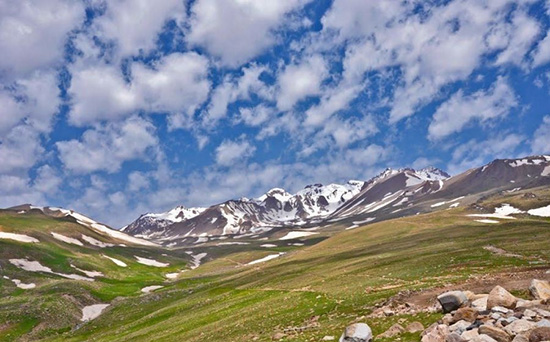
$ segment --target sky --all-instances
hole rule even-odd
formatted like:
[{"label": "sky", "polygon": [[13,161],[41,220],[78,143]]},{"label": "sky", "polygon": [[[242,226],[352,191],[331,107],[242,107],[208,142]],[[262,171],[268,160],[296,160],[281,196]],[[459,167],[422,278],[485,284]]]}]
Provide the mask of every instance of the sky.
[{"label": "sky", "polygon": [[5,0],[0,2],[0,208],[26,203],[71,208],[114,227],[123,227],[143,213],[165,211],[177,205],[206,206],[241,197],[258,197],[274,186],[294,192],[311,183],[342,183],[352,179],[367,180],[386,168],[437,166],[453,175],[496,159],[550,153],[550,0],[455,0],[451,1],[301,0]]}]

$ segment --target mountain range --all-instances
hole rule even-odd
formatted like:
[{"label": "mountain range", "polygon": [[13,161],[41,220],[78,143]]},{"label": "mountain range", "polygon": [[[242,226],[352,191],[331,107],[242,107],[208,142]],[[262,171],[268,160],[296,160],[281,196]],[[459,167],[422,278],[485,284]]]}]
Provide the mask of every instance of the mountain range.
[{"label": "mountain range", "polygon": [[359,224],[372,222],[472,204],[483,196],[493,192],[512,191],[550,184],[550,156],[541,155],[515,159],[498,159],[486,165],[471,169],[452,177],[444,171],[432,167],[419,170],[408,168],[394,170],[388,169],[368,181],[351,180],[345,184],[312,184],[293,195],[281,188],[273,188],[260,197],[252,199],[244,198],[228,201],[205,208],[189,208],[179,206],[167,212],[144,214],[123,229],[125,233],[144,239],[171,246],[197,244],[220,239],[245,237],[263,239],[285,228],[299,228],[313,230],[336,225],[349,229]]}]

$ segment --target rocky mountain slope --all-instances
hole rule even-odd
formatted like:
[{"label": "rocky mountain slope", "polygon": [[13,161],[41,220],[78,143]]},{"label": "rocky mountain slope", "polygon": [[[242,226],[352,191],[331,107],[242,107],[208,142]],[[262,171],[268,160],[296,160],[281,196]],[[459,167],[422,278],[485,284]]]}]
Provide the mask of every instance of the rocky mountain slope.
[{"label": "rocky mountain slope", "polygon": [[533,156],[520,159],[501,159],[452,177],[437,168],[417,170],[407,168],[395,170],[389,169],[368,181],[351,181],[346,184],[311,185],[293,195],[280,188],[272,189],[259,198],[232,200],[206,208],[187,208],[180,206],[166,213],[143,215],[124,229],[126,233],[139,237],[170,245],[182,245],[200,243],[220,236],[264,238],[276,232],[282,227],[301,227],[310,229],[327,226],[340,222],[348,222],[351,227],[361,224],[467,205],[492,192],[511,191],[550,184],[550,156]]}]

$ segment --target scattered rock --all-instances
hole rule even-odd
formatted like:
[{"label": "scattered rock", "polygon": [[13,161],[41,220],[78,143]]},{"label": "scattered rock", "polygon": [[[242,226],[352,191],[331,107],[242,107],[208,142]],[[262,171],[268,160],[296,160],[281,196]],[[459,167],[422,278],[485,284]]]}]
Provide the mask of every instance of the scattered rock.
[{"label": "scattered rock", "polygon": [[537,342],[550,341],[550,328],[548,327],[539,327],[532,330],[529,336],[529,342]]},{"label": "scattered rock", "polygon": [[483,297],[476,299],[471,302],[471,307],[479,311],[483,311],[487,310],[487,307],[488,295],[484,295]]},{"label": "scattered rock", "polygon": [[406,332],[413,333],[425,330],[423,324],[417,321],[411,323],[405,328]]},{"label": "scattered rock", "polygon": [[383,333],[377,336],[377,338],[386,338],[393,337],[399,335],[404,332],[405,332],[405,329],[399,324],[397,323],[393,325],[390,328]]},{"label": "scattered rock", "polygon": [[334,336],[330,336],[326,335],[328,336],[324,336],[322,340],[323,341],[331,341],[335,340],[335,337]]},{"label": "scattered rock", "polygon": [[535,279],[533,279],[529,288],[530,291],[533,296],[537,299],[539,299],[546,300],[550,298],[550,283],[547,281]]},{"label": "scattered rock", "polygon": [[529,342],[529,340],[527,336],[523,335],[520,334],[513,338],[512,342]]},{"label": "scattered rock", "polygon": [[279,332],[275,333],[272,337],[272,340],[280,340],[285,337],[286,337],[286,334],[285,334],[281,332]]},{"label": "scattered rock", "polygon": [[347,327],[342,335],[339,340],[339,342],[369,342],[373,340],[372,332],[371,328],[367,324],[363,323],[355,323]]},{"label": "scattered rock", "polygon": [[461,337],[467,341],[470,341],[479,336],[478,329],[476,328],[477,329],[468,330],[462,333],[461,336]]},{"label": "scattered rock", "polygon": [[491,309],[496,306],[500,306],[511,309],[515,308],[517,302],[517,298],[507,291],[507,290],[500,286],[496,286],[489,294],[487,304],[487,309]]},{"label": "scattered rock", "polygon": [[468,307],[465,307],[457,309],[453,315],[453,321],[456,322],[463,320],[472,323],[475,321],[478,316],[478,311],[472,308]]},{"label": "scattered rock", "polygon": [[479,336],[471,340],[473,342],[497,342],[497,341],[489,336],[484,334],[480,334]]},{"label": "scattered rock", "polygon": [[441,294],[437,298],[442,307],[444,312],[447,313],[456,310],[465,305],[468,301],[466,294],[462,291],[452,291]]},{"label": "scattered rock", "polygon": [[489,336],[498,342],[511,342],[512,338],[511,337],[508,333],[503,330],[496,327],[494,327],[486,325],[482,325],[479,329],[479,334],[484,334]]},{"label": "scattered rock", "polygon": [[468,340],[466,340],[459,335],[460,334],[454,333],[452,333],[446,337],[445,342],[465,342]]},{"label": "scattered rock", "polygon": [[447,325],[435,323],[422,333],[422,337],[421,342],[445,342],[446,338],[450,333],[449,327]]},{"label": "scattered rock", "polygon": [[504,327],[505,331],[514,336],[528,331],[534,327],[535,327],[535,323],[523,319],[519,319]]}]

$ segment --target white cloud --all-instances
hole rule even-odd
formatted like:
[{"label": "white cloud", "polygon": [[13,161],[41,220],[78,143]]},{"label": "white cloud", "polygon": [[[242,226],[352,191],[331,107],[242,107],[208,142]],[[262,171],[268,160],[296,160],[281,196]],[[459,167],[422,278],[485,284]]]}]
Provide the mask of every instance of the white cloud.
[{"label": "white cloud", "polygon": [[428,128],[430,140],[437,140],[445,137],[453,133],[461,131],[468,123],[476,119],[483,123],[488,120],[500,117],[505,116],[518,104],[517,99],[513,90],[504,78],[500,77],[492,86],[489,90],[481,90],[469,95],[465,95],[461,89],[449,99],[438,107]]},{"label": "white cloud", "polygon": [[250,126],[259,126],[263,124],[276,113],[275,112],[274,108],[268,107],[262,104],[255,107],[249,108],[240,108],[239,116],[237,120],[240,122],[241,121]]},{"label": "white cloud", "polygon": [[93,34],[103,40],[114,40],[117,47],[117,52],[121,57],[133,55],[139,55],[142,50],[145,54],[156,47],[156,40],[164,25],[169,20],[174,19],[181,21],[185,15],[185,1],[179,0],[166,0],[160,1],[138,0],[111,0],[106,2],[106,9],[105,13],[94,21],[93,28]]},{"label": "white cloud", "polygon": [[0,3],[0,51],[2,51],[2,58],[0,58],[0,74],[16,77],[24,77],[38,69],[46,69],[59,64],[63,57],[64,45],[71,30],[78,27],[84,19],[85,14],[82,2],[67,0],[5,0]]},{"label": "white cloud", "polygon": [[138,110],[151,112],[192,114],[196,108],[206,100],[210,87],[210,82],[207,77],[208,69],[208,62],[206,58],[195,53],[173,53],[157,61],[151,66],[146,66],[138,62],[131,64],[132,76],[131,82],[126,82],[120,70],[112,65],[75,66],[72,71],[73,80],[68,91],[72,99],[73,107],[69,115],[70,122],[75,125],[81,126],[104,120],[111,120],[127,116]]},{"label": "white cloud", "polygon": [[34,181],[33,188],[42,193],[51,195],[59,191],[62,184],[62,179],[52,167],[48,165],[44,165],[37,169],[37,175]]},{"label": "white cloud", "polygon": [[137,171],[132,171],[128,176],[128,185],[127,187],[130,192],[136,192],[143,189],[147,189],[151,186],[149,178],[145,173]]},{"label": "white cloud", "polygon": [[112,173],[119,171],[125,161],[137,159],[154,159],[157,155],[158,140],[155,131],[155,127],[150,122],[138,117],[131,117],[122,122],[109,123],[94,129],[89,129],[83,133],[81,140],[60,141],[56,143],[60,158],[65,168],[75,173],[87,173],[102,170]]},{"label": "white cloud", "polygon": [[247,141],[243,139],[239,141],[224,140],[216,149],[216,163],[222,166],[232,166],[234,163],[242,161],[252,156],[255,152],[256,148]]},{"label": "white cloud", "polygon": [[510,25],[508,36],[508,43],[506,48],[498,56],[496,62],[497,65],[501,65],[507,63],[512,63],[521,66],[523,63],[525,56],[529,51],[536,39],[540,31],[540,26],[538,22],[527,14],[524,10],[519,9],[514,12]]},{"label": "white cloud", "polygon": [[493,137],[483,141],[479,141],[474,139],[460,145],[453,151],[452,158],[447,167],[448,173],[456,175],[471,168],[478,167],[496,158],[510,158],[519,157],[515,152],[520,145],[525,141],[525,137],[517,134],[501,134],[503,135]]},{"label": "white cloud", "polygon": [[7,135],[1,137],[0,152],[0,174],[23,173],[33,166],[40,157],[44,150],[41,145],[39,133],[34,129],[27,125],[20,125],[11,129]]},{"label": "white cloud", "polygon": [[290,110],[298,102],[306,97],[320,94],[322,81],[328,76],[328,69],[326,63],[321,56],[312,56],[298,64],[287,65],[278,77],[278,83],[279,93],[277,99],[277,107],[282,111]]},{"label": "white cloud", "polygon": [[533,140],[531,142],[531,147],[532,153],[537,154],[546,154],[550,153],[550,115],[544,117],[542,123],[535,132],[533,136]]},{"label": "white cloud", "polygon": [[196,46],[202,46],[212,55],[220,58],[223,64],[235,67],[254,57],[276,42],[276,36],[273,31],[284,24],[287,14],[302,7],[309,0],[280,0],[276,1],[268,0],[204,0],[195,2],[191,9],[190,29],[186,36],[189,43]]},{"label": "white cloud", "polygon": [[533,51],[532,55],[533,61],[533,67],[537,67],[545,64],[550,62],[550,31],[548,31],[544,39],[539,42],[537,48]]}]

